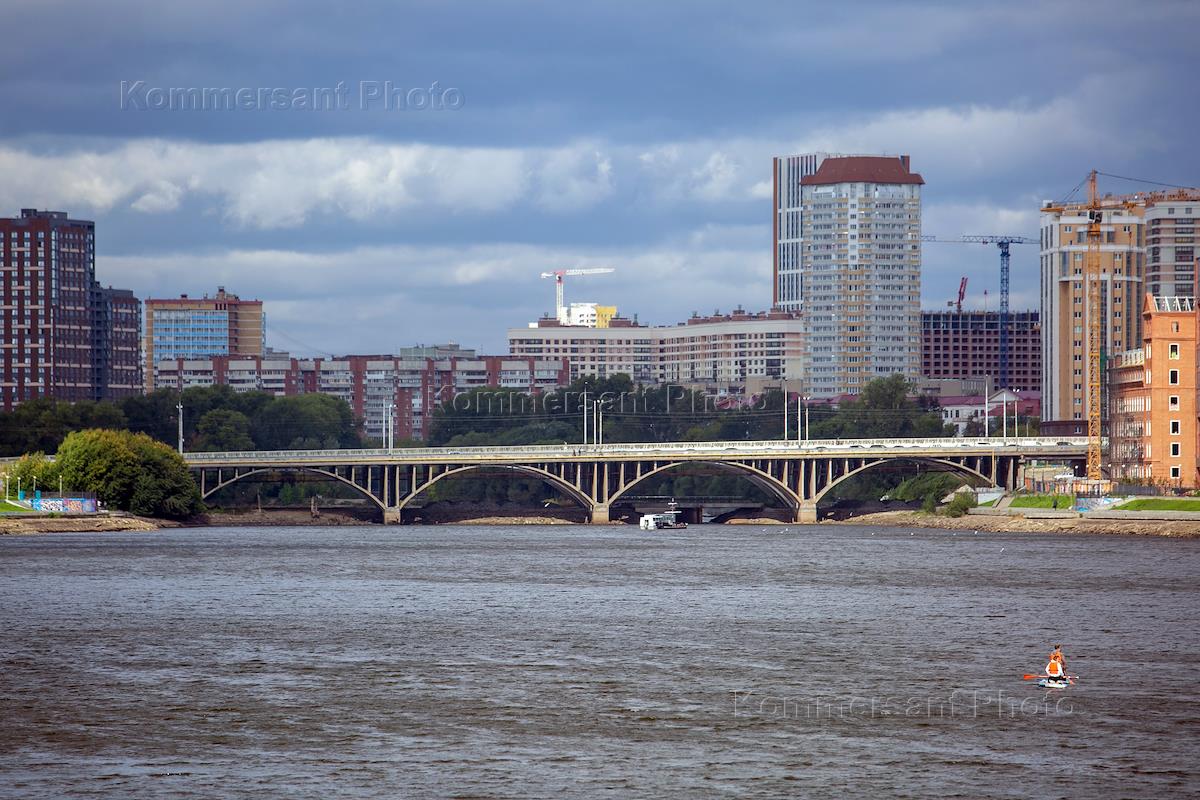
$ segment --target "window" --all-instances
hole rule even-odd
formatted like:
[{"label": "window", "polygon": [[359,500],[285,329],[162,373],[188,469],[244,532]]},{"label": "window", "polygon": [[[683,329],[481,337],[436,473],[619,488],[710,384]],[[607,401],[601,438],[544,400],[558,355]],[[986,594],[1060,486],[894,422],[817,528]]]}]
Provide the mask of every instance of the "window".
[{"label": "window", "polygon": [[1180,435],[1180,420],[1170,420],[1170,431],[1171,435]]},{"label": "window", "polygon": [[1176,343],[1169,344],[1169,349],[1168,358],[1171,360],[1179,360],[1180,356],[1179,345]]},{"label": "window", "polygon": [[1179,385],[1179,369],[1170,369],[1168,375],[1168,383],[1171,385]]},{"label": "window", "polygon": [[1172,442],[1170,446],[1171,450],[1171,457],[1178,457],[1180,454],[1180,448],[1181,446],[1179,442]]},{"label": "window", "polygon": [[1170,468],[1170,474],[1172,478],[1181,478],[1180,471],[1180,466],[1177,465]]},{"label": "window", "polygon": [[1169,410],[1177,411],[1180,410],[1179,403],[1179,396],[1169,396]]}]

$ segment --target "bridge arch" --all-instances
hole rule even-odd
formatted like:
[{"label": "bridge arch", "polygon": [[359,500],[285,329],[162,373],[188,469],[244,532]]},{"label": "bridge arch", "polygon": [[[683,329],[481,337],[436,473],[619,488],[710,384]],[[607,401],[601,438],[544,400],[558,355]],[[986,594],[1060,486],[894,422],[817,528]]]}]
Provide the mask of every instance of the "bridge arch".
[{"label": "bridge arch", "polygon": [[294,466],[283,466],[285,467],[255,468],[242,472],[235,471],[234,477],[219,483],[211,488],[206,488],[202,495],[202,499],[206,499],[221,490],[247,477],[261,473],[282,472],[305,472],[315,474],[344,484],[353,488],[360,494],[372,501],[381,511],[386,509],[384,502],[368,490],[345,477],[329,471],[314,467]]},{"label": "bridge arch", "polygon": [[769,474],[750,465],[735,461],[680,460],[662,465],[640,475],[619,488],[607,498],[607,502],[610,507],[633,489],[647,479],[671,469],[683,466],[712,466],[747,479],[782,502],[786,508],[795,511],[800,507],[801,499],[785,485]]},{"label": "bridge arch", "polygon": [[820,503],[824,496],[834,488],[849,479],[880,465],[902,461],[907,461],[919,464],[934,464],[949,467],[949,471],[980,480],[985,484],[992,486],[996,485],[990,477],[978,471],[951,460],[931,457],[911,456],[879,458],[869,462],[865,462],[858,467],[838,477],[815,494],[809,501],[814,504]]},{"label": "bridge arch", "polygon": [[475,471],[486,470],[504,470],[537,478],[568,495],[578,502],[585,511],[591,512],[595,502],[584,492],[569,482],[550,472],[540,468],[528,465],[475,464],[453,468],[440,473],[418,486],[411,487],[410,492],[400,500],[396,508],[397,511],[404,509],[411,501],[443,479]]}]

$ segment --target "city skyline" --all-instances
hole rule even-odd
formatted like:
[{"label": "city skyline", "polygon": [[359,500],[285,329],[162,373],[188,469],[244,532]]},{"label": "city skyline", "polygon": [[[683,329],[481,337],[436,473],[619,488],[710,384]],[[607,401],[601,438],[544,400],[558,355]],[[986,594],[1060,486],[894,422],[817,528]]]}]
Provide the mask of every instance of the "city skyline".
[{"label": "city skyline", "polygon": [[[219,4],[216,13],[156,8],[152,15],[131,1],[116,10],[17,5],[9,23],[45,45],[8,50],[12,77],[0,85],[0,99],[23,112],[0,120],[0,207],[58,209],[98,223],[97,270],[142,298],[201,293],[220,283],[271,304],[272,345],[297,351],[362,352],[450,338],[492,353],[502,348],[506,329],[552,309],[553,291],[538,274],[559,267],[615,266],[615,275],[572,289],[570,300],[610,303],[648,323],[671,323],[718,308],[768,309],[771,296],[770,180],[773,155],[808,152],[908,153],[925,178],[923,231],[935,235],[1036,233],[1039,201],[1063,197],[1090,168],[1184,184],[1196,183],[1197,157],[1186,143],[1190,109],[1165,101],[1191,61],[1188,37],[1200,12],[1184,2],[1134,8],[1108,3],[962,8],[941,3],[795,14],[777,3],[733,11],[712,3],[695,7],[688,26],[666,9],[474,7],[450,23],[438,12],[373,6],[326,20],[328,42],[301,35],[319,8]],[[347,109],[153,110],[146,92],[175,88],[318,88],[347,84]],[[922,306],[943,308],[963,274],[970,278],[969,309],[999,290],[994,247],[924,247]],[[458,90],[457,107],[401,109],[361,97],[390,83],[424,96]],[[1012,308],[1037,308],[1037,253],[1015,249]],[[501,18],[525,45],[496,52],[488,43]],[[360,46],[351,51],[334,44],[352,27]],[[133,15],[146,20],[131,32],[120,21]],[[1130,192],[1138,186],[1114,182],[1105,189]]]}]

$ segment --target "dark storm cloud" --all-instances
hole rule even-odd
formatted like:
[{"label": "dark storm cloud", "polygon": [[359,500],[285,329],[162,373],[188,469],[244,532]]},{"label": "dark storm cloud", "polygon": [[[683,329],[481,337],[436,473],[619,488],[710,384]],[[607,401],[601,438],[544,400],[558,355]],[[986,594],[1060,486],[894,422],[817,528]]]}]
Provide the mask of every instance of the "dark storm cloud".
[{"label": "dark storm cloud", "polygon": [[[447,337],[499,347],[504,325],[519,324],[546,308],[537,272],[561,262],[618,262],[618,277],[578,288],[576,299],[606,300],[662,321],[715,306],[768,304],[769,156],[808,149],[908,152],[925,178],[925,230],[936,233],[1035,233],[1037,201],[1065,193],[1090,168],[1187,184],[1200,183],[1200,162],[1190,142],[1197,115],[1190,86],[1200,6],[1192,2],[854,3],[245,3],[168,4],[125,1],[87,4],[19,1],[6,7],[2,24],[13,36],[0,62],[0,201],[6,214],[28,205],[53,205],[98,220],[102,266],[143,294],[202,290],[215,276],[277,305],[272,318],[329,341],[331,349],[376,349],[373,331],[393,342]],[[335,111],[277,110],[169,111],[120,107],[122,81],[148,89],[311,89],[346,84],[351,107]],[[930,305],[944,303],[967,273],[975,293],[995,281],[995,257],[988,249],[927,248],[923,290]],[[358,108],[360,81],[461,91],[458,110]],[[365,286],[381,280],[403,289],[386,295],[389,312],[367,326],[312,322],[311,307],[333,295],[351,309]],[[1014,252],[1014,305],[1031,304],[1037,253]],[[305,281],[272,283],[279,255],[314,266]],[[363,247],[381,259],[362,266]],[[422,316],[438,304],[452,312]]]}]

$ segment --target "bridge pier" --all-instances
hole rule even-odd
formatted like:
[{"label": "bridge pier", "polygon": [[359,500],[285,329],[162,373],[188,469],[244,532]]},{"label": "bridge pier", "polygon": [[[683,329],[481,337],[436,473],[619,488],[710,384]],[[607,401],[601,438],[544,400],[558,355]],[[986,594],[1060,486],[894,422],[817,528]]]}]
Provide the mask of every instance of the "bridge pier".
[{"label": "bridge pier", "polygon": [[610,523],[609,510],[609,506],[605,504],[598,504],[593,506],[591,510],[590,521],[593,524],[606,524]]},{"label": "bridge pier", "polygon": [[813,501],[802,501],[796,511],[795,522],[803,524],[808,523],[815,523],[818,521],[817,514],[817,504]]},{"label": "bridge pier", "polygon": [[383,522],[385,525],[394,524],[401,524],[401,509],[397,508],[387,508],[382,510],[383,518]]}]

